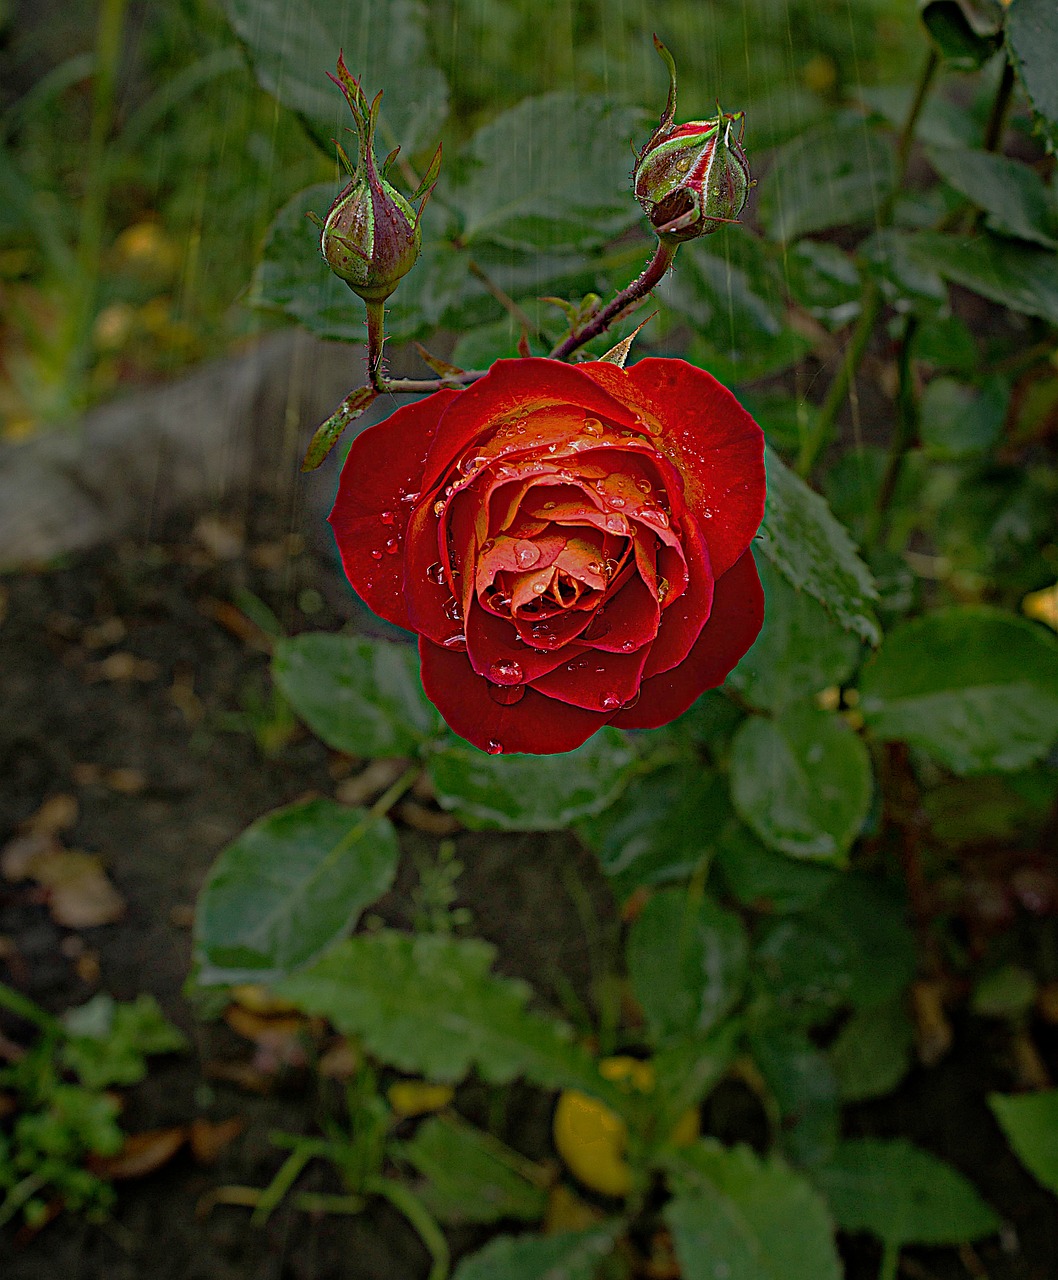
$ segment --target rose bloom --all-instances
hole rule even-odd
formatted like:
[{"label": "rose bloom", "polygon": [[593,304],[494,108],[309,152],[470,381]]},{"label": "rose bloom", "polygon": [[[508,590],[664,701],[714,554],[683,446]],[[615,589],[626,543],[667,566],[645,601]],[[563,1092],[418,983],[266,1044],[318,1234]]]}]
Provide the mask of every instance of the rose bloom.
[{"label": "rose bloom", "polygon": [[486,752],[554,753],[574,749],[606,723],[632,729],[658,727],[682,713],[705,690],[720,684],[753,642],[763,620],[763,594],[749,547],[764,514],[765,486],[762,431],[729,391],[707,373],[677,359],[645,359],[625,370],[604,361],[573,366],[540,357],[497,361],[488,374],[465,390],[441,390],[359,434],[349,452],[330,519],[350,583],[380,616],[418,634],[424,688],[453,731]]}]

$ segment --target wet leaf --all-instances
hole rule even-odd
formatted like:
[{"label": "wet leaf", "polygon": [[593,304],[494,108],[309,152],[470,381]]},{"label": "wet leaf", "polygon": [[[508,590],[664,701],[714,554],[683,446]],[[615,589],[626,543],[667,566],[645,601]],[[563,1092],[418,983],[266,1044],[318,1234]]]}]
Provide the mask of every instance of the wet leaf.
[{"label": "wet leaf", "polygon": [[1019,1096],[990,1095],[988,1101],[1006,1136],[1018,1157],[1043,1186],[1058,1196],[1058,1088]]},{"label": "wet leaf", "polygon": [[1033,107],[1038,126],[1052,152],[1058,147],[1058,83],[1053,71],[1058,62],[1058,12],[1050,0],[1019,0],[1009,8],[1006,20],[1006,39],[1013,61]]},{"label": "wet leaf", "polygon": [[550,1280],[594,1280],[601,1263],[612,1251],[619,1226],[615,1224],[583,1231],[558,1234],[546,1237],[530,1235],[518,1236],[498,1236],[478,1252],[462,1259],[451,1280]]}]

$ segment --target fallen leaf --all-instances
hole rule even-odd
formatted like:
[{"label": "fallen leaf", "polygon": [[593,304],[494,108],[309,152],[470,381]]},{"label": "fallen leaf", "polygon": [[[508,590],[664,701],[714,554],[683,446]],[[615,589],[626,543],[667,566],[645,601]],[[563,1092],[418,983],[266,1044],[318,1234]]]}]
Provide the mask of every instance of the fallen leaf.
[{"label": "fallen leaf", "polygon": [[121,642],[126,634],[126,627],[121,618],[114,616],[94,626],[86,628],[82,634],[81,640],[86,647],[92,649],[107,647]]},{"label": "fallen leaf", "polygon": [[0,872],[11,881],[33,879],[46,890],[49,911],[56,922],[71,928],[85,928],[113,922],[121,918],[125,910],[125,902],[108,878],[98,856],[79,850],[66,849],[51,837],[40,834],[30,834],[11,841],[0,855]]},{"label": "fallen leaf", "polygon": [[189,1126],[177,1126],[169,1128],[150,1130],[128,1135],[121,1149],[112,1156],[90,1155],[86,1163],[91,1172],[102,1178],[115,1181],[142,1177],[155,1171],[169,1162],[190,1136]]},{"label": "fallen leaf", "polygon": [[258,1014],[235,1003],[225,1010],[224,1019],[236,1033],[253,1042],[275,1048],[292,1039],[298,1039],[308,1025],[307,1019],[298,1014],[272,1015]]},{"label": "fallen leaf", "polygon": [[350,1079],[362,1065],[362,1055],[348,1039],[341,1038],[320,1057],[317,1069],[320,1075],[326,1078],[342,1080]]},{"label": "fallen leaf", "polygon": [[926,1067],[935,1066],[947,1054],[953,1042],[954,1035],[944,1007],[944,990],[940,983],[919,980],[913,984],[910,990],[916,1047],[920,1062]]},{"label": "fallen leaf", "polygon": [[192,1154],[197,1162],[204,1165],[212,1165],[218,1160],[222,1151],[245,1129],[245,1122],[240,1116],[214,1122],[201,1117],[195,1119],[191,1124],[189,1137]]},{"label": "fallen leaf", "polygon": [[26,832],[54,835],[73,826],[77,820],[79,809],[77,798],[67,793],[58,793],[47,798],[36,812],[23,822],[20,829]]},{"label": "fallen leaf", "polygon": [[413,800],[405,800],[395,811],[396,816],[408,826],[434,836],[442,837],[454,834],[462,829],[462,825],[454,815],[430,808]]},{"label": "fallen leaf", "polygon": [[193,535],[206,550],[217,560],[233,560],[240,556],[244,547],[245,537],[242,530],[211,516],[202,516],[195,525]]},{"label": "fallen leaf", "polygon": [[335,796],[339,803],[354,807],[358,807],[378,797],[404,773],[408,766],[408,760],[401,758],[387,758],[375,759],[358,774],[342,781],[336,789]]},{"label": "fallen leaf", "polygon": [[118,767],[107,771],[103,776],[104,785],[113,791],[121,794],[132,795],[141,793],[147,787],[147,780],[144,774],[139,770],[127,767]]},{"label": "fallen leaf", "polygon": [[158,664],[125,651],[119,651],[109,655],[98,663],[91,664],[85,668],[85,678],[92,681],[101,680],[115,682],[149,682],[157,679],[160,673]]},{"label": "fallen leaf", "polygon": [[268,1017],[279,1014],[290,1014],[297,1012],[297,1006],[291,1002],[275,995],[269,988],[259,984],[247,984],[234,984],[230,993],[234,1003],[253,1013]]},{"label": "fallen leaf", "polygon": [[205,616],[211,618],[251,649],[265,653],[271,653],[274,646],[273,638],[261,627],[233,604],[210,597],[203,597],[198,604],[199,611]]},{"label": "fallen leaf", "polygon": [[0,874],[11,883],[33,878],[32,867],[37,859],[58,847],[54,839],[44,833],[33,833],[15,837],[5,845],[0,854]]}]

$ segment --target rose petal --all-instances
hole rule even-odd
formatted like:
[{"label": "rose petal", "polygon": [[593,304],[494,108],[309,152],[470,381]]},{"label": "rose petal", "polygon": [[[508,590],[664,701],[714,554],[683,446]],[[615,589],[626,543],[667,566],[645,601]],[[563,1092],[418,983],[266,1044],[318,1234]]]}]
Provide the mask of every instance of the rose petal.
[{"label": "rose petal", "polygon": [[607,722],[607,717],[550,699],[528,688],[521,700],[511,705],[498,704],[489,693],[489,683],[473,672],[465,654],[449,652],[420,637],[419,645],[424,689],[453,731],[481,750],[495,755],[496,751],[542,754],[570,751],[579,746]]},{"label": "rose petal", "polygon": [[681,714],[706,690],[720,685],[752,644],[760,630],[764,614],[764,596],[751,552],[746,552],[716,583],[712,612],[687,658],[679,666],[642,682],[639,700],[634,706],[622,711],[610,721],[615,726],[628,729],[660,727]]},{"label": "rose petal", "polygon": [[432,488],[457,459],[473,444],[486,438],[493,428],[525,419],[533,411],[550,407],[586,411],[627,427],[634,427],[635,417],[623,403],[609,394],[577,368],[558,361],[540,358],[521,358],[496,361],[487,375],[460,393],[443,415],[430,447],[425,468],[424,487]]},{"label": "rose petal", "polygon": [[714,600],[714,580],[705,543],[688,516],[682,547],[687,573],[687,587],[669,609],[663,606],[657,639],[652,648],[645,672],[647,678],[676,667],[687,657],[710,615]]},{"label": "rose petal", "polygon": [[733,395],[709,374],[679,359],[646,358],[624,370],[604,361],[577,366],[632,410],[656,418],[662,430],[653,438],[660,451],[669,455],[684,478],[688,506],[703,524],[715,573],[722,574],[743,554],[757,530],[764,515],[765,481],[762,431]]},{"label": "rose petal", "polygon": [[586,638],[595,649],[607,652],[631,652],[653,641],[657,634],[661,613],[656,597],[640,576],[633,573],[620,589],[612,593],[595,613],[591,634]]},{"label": "rose petal", "polygon": [[[353,441],[341,473],[337,494],[329,518],[347,576],[354,589],[375,613],[400,626],[409,626],[404,579],[404,562],[407,545],[406,532],[412,509],[404,496],[421,490],[429,432],[435,429],[443,412],[462,392],[442,390],[421,401],[401,407],[386,420],[361,432]],[[386,549],[391,540],[397,549],[391,552]],[[393,523],[384,521],[389,513]]]},{"label": "rose petal", "polygon": [[628,653],[619,653],[595,651],[571,658],[550,673],[533,681],[533,688],[568,705],[601,712],[609,716],[617,712],[622,705],[634,697],[639,689],[643,670],[649,651],[644,648]]},{"label": "rose petal", "polygon": [[[513,623],[486,610],[472,598],[465,618],[466,653],[463,660],[480,675],[488,679],[492,667],[502,663],[509,669],[513,663],[522,671],[523,682],[527,683],[549,672],[571,656],[569,648],[558,652],[534,649],[520,641]],[[579,653],[583,646],[575,645],[575,652]]]}]

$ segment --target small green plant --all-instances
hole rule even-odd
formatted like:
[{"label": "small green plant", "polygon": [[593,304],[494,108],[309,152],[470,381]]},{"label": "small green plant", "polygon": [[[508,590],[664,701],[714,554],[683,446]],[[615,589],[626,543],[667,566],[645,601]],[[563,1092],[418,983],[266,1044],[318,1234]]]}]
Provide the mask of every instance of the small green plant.
[{"label": "small green plant", "polygon": [[0,985],[0,1006],[36,1026],[40,1033],[34,1045],[22,1054],[8,1050],[14,1062],[0,1071],[0,1095],[10,1102],[10,1119],[0,1122],[0,1226],[20,1218],[31,1228],[45,1223],[57,1206],[96,1220],[106,1216],[114,1202],[112,1183],[85,1165],[92,1156],[112,1156],[121,1149],[125,1136],[118,1122],[120,1104],[110,1088],[135,1084],[147,1076],[147,1057],[185,1049],[185,1037],[165,1019],[152,995],[141,995],[131,1003],[119,1003],[103,993],[56,1019],[10,987]]}]

